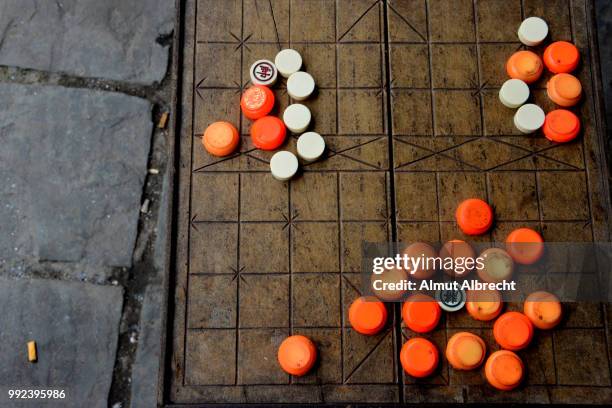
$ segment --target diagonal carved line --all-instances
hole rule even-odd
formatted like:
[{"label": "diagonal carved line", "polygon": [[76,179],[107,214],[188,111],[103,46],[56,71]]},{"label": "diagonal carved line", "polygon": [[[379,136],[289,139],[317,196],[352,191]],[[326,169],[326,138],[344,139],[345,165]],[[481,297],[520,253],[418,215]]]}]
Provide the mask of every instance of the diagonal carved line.
[{"label": "diagonal carved line", "polygon": [[244,153],[244,155],[248,157],[266,164],[270,164],[269,161],[266,160],[252,155],[250,154],[249,153],[258,149],[252,149],[251,151],[247,152]]},{"label": "diagonal carved line", "polygon": [[521,146],[519,146],[504,140],[494,139],[496,142],[503,143],[510,146],[518,148],[538,156],[541,156],[549,160],[554,161],[560,164],[566,165],[573,168],[577,170],[584,170],[580,168],[569,163],[564,162],[560,160],[550,157],[542,153],[558,148],[563,145],[551,145],[535,151],[535,152]]},{"label": "diagonal carved line", "polygon": [[343,276],[343,277],[345,281],[349,286],[355,290],[356,294],[357,292],[359,296],[362,296],[362,292],[355,286],[350,282],[346,276]]},{"label": "diagonal carved line", "polygon": [[445,152],[455,149],[463,145],[482,138],[482,137],[476,137],[463,142],[441,150],[437,151],[408,142],[403,140],[395,139],[394,140],[407,145],[430,152],[431,154],[425,156],[409,162],[403,164],[399,166],[395,167],[395,169],[399,169],[410,165],[419,161],[421,161],[437,155],[439,155],[450,160],[452,160],[471,168],[477,170],[483,170],[478,167],[462,161],[462,160],[456,158],[445,154]]},{"label": "diagonal carved line", "polygon": [[545,159],[550,160],[563,165],[568,166],[576,170],[580,171],[584,170],[580,168],[569,163],[564,162],[560,160],[553,158],[543,154],[540,154],[540,152],[536,152],[536,155],[540,157],[547,158]]},{"label": "diagonal carved line", "polygon": [[386,338],[389,335],[390,331],[389,329],[374,346],[354,368],[348,375],[344,380],[343,383],[346,384],[348,383],[352,376],[368,359]]},{"label": "diagonal carved line", "polygon": [[275,18],[273,9],[272,2],[271,0],[268,0],[271,15],[274,27],[276,37],[278,48],[280,51],[281,49],[280,39],[279,35],[277,25]]},{"label": "diagonal carved line", "polygon": [[335,150],[335,151],[330,148],[329,150],[332,151],[337,154],[349,151],[353,149],[361,147],[377,141],[383,139],[383,137],[377,137],[374,139],[372,139],[362,143],[349,147],[345,148],[341,150]]},{"label": "diagonal carved line", "polygon": [[376,6],[379,2],[380,1],[376,0],[373,4],[366,9],[364,13],[362,13],[358,19],[336,40],[339,42],[357,25],[374,6]]},{"label": "diagonal carved line", "polygon": [[528,154],[519,158],[499,165],[489,170],[495,169],[508,164],[513,163],[517,161],[528,157],[537,156],[541,156],[547,159],[563,165],[566,165],[580,171],[584,170],[573,165],[550,157],[543,154],[548,151],[559,147],[561,145],[552,145],[536,151],[534,152],[521,146],[517,146],[513,144],[506,141],[502,140],[495,139],[496,142],[506,144],[506,145],[520,149],[530,154]]},{"label": "diagonal carved line", "polygon": [[392,11],[418,35],[423,41],[423,42],[427,42],[427,40],[410,22],[405,18],[389,3],[388,2],[388,6],[391,11]]},{"label": "diagonal carved line", "polygon": [[193,170],[193,172],[197,172],[203,170],[203,169],[223,162],[228,161],[241,156],[242,155],[249,155],[247,154],[257,149],[252,149],[244,152],[240,152],[231,156],[227,157],[211,163],[209,163]]},{"label": "diagonal carved line", "polygon": [[365,161],[348,156],[346,154],[342,153],[336,153],[334,152],[330,149],[334,154],[331,155],[327,158],[331,158],[335,156],[340,156],[345,158],[356,162],[372,168],[377,170],[381,170],[381,168],[377,166],[370,163],[365,162]]}]

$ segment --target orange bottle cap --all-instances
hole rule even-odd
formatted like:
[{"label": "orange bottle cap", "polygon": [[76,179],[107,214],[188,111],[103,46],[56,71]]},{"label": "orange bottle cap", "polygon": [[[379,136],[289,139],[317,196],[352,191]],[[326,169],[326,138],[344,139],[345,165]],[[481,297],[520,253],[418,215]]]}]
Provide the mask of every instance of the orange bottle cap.
[{"label": "orange bottle cap", "polygon": [[[443,259],[450,258],[454,259],[463,258],[475,258],[475,253],[470,244],[462,240],[453,239],[445,243],[440,250],[439,256]],[[452,266],[445,267],[443,266],[444,272],[450,276],[455,277],[466,277],[473,269],[463,268],[456,267],[454,261]]]},{"label": "orange bottle cap", "polygon": [[547,84],[547,93],[550,99],[559,106],[566,107],[574,106],[579,102],[582,95],[582,87],[580,82],[577,78],[570,74],[565,73],[561,73],[553,76]]},{"label": "orange bottle cap", "polygon": [[473,199],[468,199],[459,204],[456,211],[456,220],[461,230],[468,235],[479,235],[484,233],[492,226],[493,220],[493,212],[490,206],[483,200],[472,198]]},{"label": "orange bottle cap", "polygon": [[[415,242],[405,248],[402,254],[407,256],[410,258],[416,258],[420,257],[429,258],[435,258],[438,254],[436,250],[430,245],[426,243],[422,242]],[[410,276],[416,279],[424,279],[429,278],[434,275],[436,271],[435,267],[431,267],[430,269],[426,269],[428,265],[423,265],[425,266],[420,266],[409,271]]]},{"label": "orange bottle cap", "polygon": [[416,294],[409,297],[404,303],[402,310],[402,317],[406,325],[412,330],[419,333],[425,333],[434,329],[437,325],[441,316],[441,309],[437,302],[434,299],[427,295],[421,294]]},{"label": "orange bottle cap", "polygon": [[547,329],[551,329],[560,323],[562,316],[562,309],[560,301],[554,294],[543,291],[539,291],[533,293],[528,296],[524,303],[524,312],[525,314],[537,328],[546,330]]},{"label": "orange bottle cap", "polygon": [[350,306],[348,315],[351,326],[359,333],[367,335],[372,335],[378,333],[385,325],[387,317],[387,311],[385,305],[381,302],[373,297],[359,297]]},{"label": "orange bottle cap", "polygon": [[529,84],[538,80],[543,72],[543,65],[542,61],[538,55],[530,51],[518,51],[511,56],[507,62],[506,67],[507,74],[514,79],[519,79]]},{"label": "orange bottle cap", "polygon": [[254,85],[249,88],[243,93],[240,104],[243,114],[248,118],[252,120],[258,119],[267,115],[273,109],[275,101],[274,93],[266,86],[258,85]]},{"label": "orange bottle cap", "polygon": [[483,340],[477,335],[467,332],[458,332],[449,339],[446,350],[446,355],[449,362],[454,369],[461,370],[471,370],[480,366],[484,362],[486,351],[486,346]]},{"label": "orange bottle cap", "polygon": [[573,112],[563,109],[558,109],[547,113],[543,128],[543,132],[546,138],[552,141],[561,143],[568,142],[576,138],[580,131],[581,127],[580,120]]},{"label": "orange bottle cap", "polygon": [[206,150],[212,155],[221,157],[230,155],[237,148],[239,141],[239,137],[238,130],[231,123],[223,121],[217,121],[208,126],[203,135],[202,142]]},{"label": "orange bottle cap", "polygon": [[292,375],[301,376],[307,373],[313,366],[316,360],[317,354],[316,347],[310,339],[301,335],[294,335],[285,339],[281,344],[278,350],[278,360],[281,367],[284,371]]},{"label": "orange bottle cap", "polygon": [[468,312],[475,320],[484,321],[489,321],[497,317],[500,313],[503,307],[501,296],[497,290],[482,290],[480,291],[467,291],[467,297],[466,308]]},{"label": "orange bottle cap", "polygon": [[286,129],[283,121],[276,117],[270,116],[265,116],[256,120],[251,127],[251,137],[254,145],[258,148],[264,150],[273,150],[279,147],[284,142],[286,135]]},{"label": "orange bottle cap", "polygon": [[409,340],[402,346],[400,354],[400,361],[405,372],[414,377],[421,378],[427,377],[433,373],[437,367],[439,362],[439,354],[435,345],[428,340],[421,338],[413,338]]},{"label": "orange bottle cap", "polygon": [[533,326],[529,318],[521,312],[506,312],[498,318],[494,324],[493,333],[496,341],[502,348],[514,351],[522,349],[528,346],[533,336]]},{"label": "orange bottle cap", "polygon": [[566,73],[574,71],[579,63],[580,55],[576,46],[568,42],[562,41],[558,41],[550,44],[545,50],[543,56],[544,63],[551,72],[556,73]]},{"label": "orange bottle cap", "polygon": [[544,252],[544,248],[543,239],[539,233],[532,229],[528,228],[520,228],[511,232],[506,239],[506,249],[508,253],[517,263],[527,265],[537,262],[542,256]]},{"label": "orange bottle cap", "polygon": [[485,375],[489,383],[497,389],[506,391],[516,388],[520,383],[523,376],[524,366],[519,356],[510,351],[504,350],[500,350],[491,354],[485,365]]}]

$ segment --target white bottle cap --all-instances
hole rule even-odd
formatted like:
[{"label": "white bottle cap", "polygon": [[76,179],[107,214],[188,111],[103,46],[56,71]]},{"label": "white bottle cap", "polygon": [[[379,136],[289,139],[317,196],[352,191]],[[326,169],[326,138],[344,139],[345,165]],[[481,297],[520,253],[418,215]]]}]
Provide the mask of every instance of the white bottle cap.
[{"label": "white bottle cap", "polygon": [[302,64],[302,58],[300,54],[296,51],[292,49],[284,49],[277,54],[275,58],[275,64],[278,71],[283,77],[288,78],[292,74],[296,72],[301,68]]},{"label": "white bottle cap", "polygon": [[317,160],[323,153],[325,149],[325,142],[322,136],[315,132],[308,132],[303,134],[298,138],[297,145],[297,153],[299,157],[306,161],[311,162]]},{"label": "white bottle cap", "polygon": [[458,290],[438,290],[435,294],[435,298],[438,303],[442,309],[448,312],[455,312],[461,309],[465,305],[466,301],[466,292],[460,289]]},{"label": "white bottle cap", "polygon": [[271,172],[274,178],[281,181],[285,181],[291,179],[296,173],[298,169],[298,161],[296,156],[292,153],[288,151],[279,151],[272,156],[270,163]]},{"label": "white bottle cap", "polygon": [[499,94],[499,99],[506,107],[511,108],[517,108],[524,104],[529,97],[530,92],[529,87],[525,82],[519,79],[510,79],[506,80],[500,89]]},{"label": "white bottle cap", "polygon": [[548,26],[546,22],[542,19],[538,17],[529,17],[523,21],[519,27],[518,32],[518,37],[520,41],[524,44],[528,46],[534,46],[538,45],[544,41],[548,34]]},{"label": "white bottle cap", "polygon": [[283,120],[286,126],[291,132],[296,133],[301,133],[305,131],[309,125],[311,120],[311,113],[308,107],[302,104],[290,104],[285,110],[283,114]]},{"label": "white bottle cap", "polygon": [[312,76],[307,73],[302,71],[298,71],[290,75],[287,82],[287,90],[291,98],[299,101],[307,99],[313,92],[315,88],[315,82]]},{"label": "white bottle cap", "polygon": [[250,78],[252,83],[258,85],[271,85],[275,83],[278,75],[277,70],[275,66],[271,61],[267,60],[258,60],[251,65],[250,72]]},{"label": "white bottle cap", "polygon": [[514,123],[518,130],[525,134],[537,131],[544,123],[545,119],[545,113],[540,107],[534,104],[525,104],[518,109],[514,116]]}]

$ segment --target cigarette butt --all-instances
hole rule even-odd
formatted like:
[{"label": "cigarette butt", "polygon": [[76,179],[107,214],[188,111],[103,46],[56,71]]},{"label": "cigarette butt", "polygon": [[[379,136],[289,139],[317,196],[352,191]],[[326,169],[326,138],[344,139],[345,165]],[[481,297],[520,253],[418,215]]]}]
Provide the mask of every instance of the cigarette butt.
[{"label": "cigarette butt", "polygon": [[27,343],[28,353],[28,361],[31,362],[36,362],[37,360],[37,355],[36,342],[34,341],[30,341]]},{"label": "cigarette butt", "polygon": [[164,129],[166,126],[169,114],[167,113],[169,112],[163,112],[158,122],[157,128]]},{"label": "cigarette butt", "polygon": [[148,173],[154,175],[159,174],[159,170],[155,168],[150,168],[149,170],[148,168]]},{"label": "cigarette butt", "polygon": [[142,204],[140,211],[144,214],[148,213],[149,209],[150,200],[146,198]]}]

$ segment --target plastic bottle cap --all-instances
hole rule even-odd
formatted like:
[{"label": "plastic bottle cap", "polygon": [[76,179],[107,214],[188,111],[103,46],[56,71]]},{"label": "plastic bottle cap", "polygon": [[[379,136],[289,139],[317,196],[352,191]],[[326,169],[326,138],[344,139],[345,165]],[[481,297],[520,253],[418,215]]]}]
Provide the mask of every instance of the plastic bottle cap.
[{"label": "plastic bottle cap", "polygon": [[543,239],[539,233],[532,229],[528,228],[520,228],[511,232],[506,239],[506,249],[508,253],[517,263],[527,265],[535,263],[540,259],[544,252],[544,248]]},{"label": "plastic bottle cap", "polygon": [[466,308],[471,317],[479,321],[488,321],[492,320],[498,316],[503,308],[503,304],[501,300],[501,296],[497,290],[480,290],[478,291],[467,291],[467,297]]},{"label": "plastic bottle cap", "polygon": [[296,173],[298,169],[298,161],[296,156],[292,153],[288,151],[279,151],[273,155],[270,161],[270,166],[271,172],[274,178],[281,181],[285,181],[291,179]]},{"label": "plastic bottle cap", "polygon": [[565,41],[558,41],[550,44],[545,50],[543,56],[544,63],[551,72],[556,73],[569,73],[576,69],[580,60],[580,54],[575,45]]},{"label": "plastic bottle cap", "polygon": [[301,68],[302,64],[302,57],[298,52],[293,49],[283,49],[276,55],[275,60],[275,64],[278,71],[283,77],[288,78],[292,74],[296,72]]},{"label": "plastic bottle cap", "polygon": [[301,104],[290,104],[285,110],[283,114],[283,120],[285,124],[290,131],[294,133],[301,133],[305,131],[309,125],[311,120],[311,113],[309,109],[305,105]]},{"label": "plastic bottle cap", "polygon": [[468,235],[480,235],[485,233],[492,226],[493,220],[493,212],[490,206],[483,200],[472,198],[473,199],[468,199],[459,204],[456,211],[456,220],[461,230]]},{"label": "plastic bottle cap", "polygon": [[516,388],[521,382],[523,375],[524,366],[519,356],[510,351],[504,350],[493,352],[489,357],[485,365],[485,375],[489,383],[497,389],[507,391]]},{"label": "plastic bottle cap", "polygon": [[423,378],[432,374],[437,368],[439,361],[439,354],[435,345],[428,340],[421,338],[412,338],[403,344],[400,354],[400,361],[405,372],[414,377]]},{"label": "plastic bottle cap", "polygon": [[385,325],[387,318],[387,310],[383,303],[373,297],[359,297],[350,306],[348,315],[351,326],[359,333],[367,335],[372,335],[378,333]]},{"label": "plastic bottle cap", "polygon": [[266,116],[257,120],[252,124],[250,132],[253,144],[258,148],[264,150],[274,150],[280,146],[284,142],[286,135],[286,129],[284,123],[279,118],[271,116]]},{"label": "plastic bottle cap", "polygon": [[536,46],[543,42],[548,34],[548,26],[546,22],[542,19],[538,17],[529,17],[523,21],[519,27],[517,34],[520,41],[524,44],[528,46]]},{"label": "plastic bottle cap", "polygon": [[[397,301],[403,298],[406,292],[406,288],[397,285],[391,289],[390,286],[383,286],[385,283],[390,284],[395,284],[408,279],[408,273],[403,269],[394,267],[389,269],[385,269],[381,274],[376,274],[372,273],[370,277],[373,293],[374,291],[375,296],[383,301]],[[380,284],[374,285],[378,279]]]},{"label": "plastic bottle cap", "polygon": [[290,75],[287,82],[287,90],[291,98],[299,101],[307,99],[314,91],[315,87],[315,82],[312,76],[306,72],[299,71]]},{"label": "plastic bottle cap", "polygon": [[241,110],[246,117],[252,120],[258,119],[267,115],[273,109],[275,101],[274,93],[266,86],[258,85],[253,85],[244,92],[241,99]]},{"label": "plastic bottle cap", "polygon": [[454,312],[458,311],[464,307],[466,300],[466,294],[464,290],[458,289],[460,290],[439,290],[435,292],[435,298],[439,305],[441,309],[447,312]]},{"label": "plastic bottle cap", "polygon": [[539,79],[543,71],[543,65],[542,61],[538,55],[530,51],[518,51],[511,56],[507,62],[506,67],[507,74],[512,78],[522,80],[528,84],[531,84]]},{"label": "plastic bottle cap", "polygon": [[524,303],[524,312],[525,314],[537,328],[546,330],[551,329],[560,323],[562,316],[562,309],[560,301],[554,294],[543,291],[539,291],[531,294],[527,297]]},{"label": "plastic bottle cap", "polygon": [[322,136],[315,132],[306,132],[299,137],[297,143],[297,153],[299,157],[306,161],[311,162],[319,159],[325,150],[325,142]]},{"label": "plastic bottle cap", "polygon": [[231,155],[239,144],[239,137],[238,130],[231,123],[223,121],[218,122],[215,122],[208,126],[203,135],[202,142],[206,150],[212,155],[221,157]]},{"label": "plastic bottle cap", "polygon": [[271,61],[267,60],[258,60],[252,64],[250,70],[250,74],[251,82],[255,85],[263,85],[268,86],[273,84],[276,82],[278,73],[276,67]]},{"label": "plastic bottle cap", "polygon": [[[407,256],[410,258],[415,258],[422,257],[425,259],[438,257],[437,251],[429,244],[422,242],[416,242],[405,248],[402,254]],[[431,269],[426,269],[428,265],[418,265],[420,266],[416,269],[408,271],[411,277],[417,279],[425,279],[429,278],[435,274],[436,270],[434,265],[429,265]]]},{"label": "plastic bottle cap", "polygon": [[480,253],[481,263],[481,267],[477,267],[477,273],[480,279],[486,282],[501,282],[506,279],[510,278],[514,270],[514,265],[513,258],[504,250],[500,248],[489,248]]},{"label": "plastic bottle cap", "polygon": [[534,104],[525,104],[518,109],[514,116],[514,124],[517,129],[523,133],[527,134],[532,133],[539,129],[544,124],[545,118],[545,113],[540,107]]},{"label": "plastic bottle cap", "polygon": [[301,335],[294,335],[285,339],[281,344],[278,350],[277,358],[282,369],[289,374],[296,376],[301,376],[307,373],[313,366],[317,357],[316,347],[310,339]]},{"label": "plastic bottle cap", "polygon": [[404,303],[402,310],[402,317],[406,325],[412,330],[419,333],[425,333],[434,329],[437,325],[441,316],[441,309],[437,302],[429,296],[422,294],[416,294],[409,297]]},{"label": "plastic bottle cap", "polygon": [[480,366],[484,362],[486,351],[486,346],[483,340],[476,335],[468,332],[459,332],[452,336],[447,343],[446,355],[449,362],[456,370],[471,370]]},{"label": "plastic bottle cap", "polygon": [[[454,259],[463,258],[475,258],[475,252],[469,243],[461,240],[450,240],[444,244],[440,250],[440,259],[450,258]],[[459,269],[454,261],[452,266],[447,269],[443,263],[444,272],[448,275],[454,277],[465,277],[473,270],[466,267],[462,267],[463,270]]]},{"label": "plastic bottle cap", "polygon": [[574,106],[580,101],[582,94],[582,87],[580,82],[577,78],[570,74],[565,73],[561,73],[553,76],[547,84],[547,94],[550,99],[559,106],[566,107]]},{"label": "plastic bottle cap", "polygon": [[546,138],[554,142],[563,143],[568,142],[576,138],[580,131],[581,127],[579,118],[571,111],[563,109],[558,109],[547,113],[543,127],[543,132]]},{"label": "plastic bottle cap", "polygon": [[533,335],[533,326],[529,318],[521,312],[506,312],[499,317],[494,324],[493,331],[496,342],[503,348],[514,351],[522,349],[528,346],[532,339]]},{"label": "plastic bottle cap", "polygon": [[530,93],[528,85],[523,81],[519,79],[510,79],[505,81],[500,89],[499,94],[499,99],[506,107],[511,108],[517,108],[524,104],[528,100]]}]

